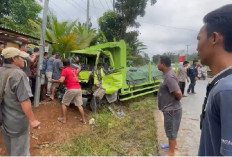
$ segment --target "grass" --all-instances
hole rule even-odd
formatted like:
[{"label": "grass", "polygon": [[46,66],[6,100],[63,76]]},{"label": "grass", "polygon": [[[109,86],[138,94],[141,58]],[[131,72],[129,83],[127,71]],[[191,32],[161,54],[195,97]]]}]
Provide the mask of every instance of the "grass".
[{"label": "grass", "polygon": [[124,117],[120,117],[112,115],[110,111],[106,108],[99,113],[96,118],[97,122],[96,126],[92,127],[92,131],[84,136],[74,136],[72,142],[62,144],[58,146],[60,154],[64,155],[75,156],[127,156],[131,155],[138,156],[146,156],[151,155],[155,156],[158,155],[158,148],[156,132],[156,126],[154,116],[154,110],[157,106],[156,99],[153,95],[150,95],[135,99],[122,103],[125,105],[118,107],[123,109],[126,114]]}]

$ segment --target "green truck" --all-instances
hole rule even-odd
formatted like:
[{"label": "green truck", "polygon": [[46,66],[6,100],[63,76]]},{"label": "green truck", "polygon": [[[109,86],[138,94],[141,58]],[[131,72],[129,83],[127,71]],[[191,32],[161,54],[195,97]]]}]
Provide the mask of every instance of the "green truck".
[{"label": "green truck", "polygon": [[79,75],[79,80],[82,87],[83,97],[88,99],[92,99],[93,95],[99,92],[98,88],[102,89],[100,93],[101,97],[105,96],[107,98],[108,102],[112,102],[116,100],[123,101],[127,100],[148,94],[157,92],[160,84],[162,75],[157,68],[157,66],[151,64],[138,68],[131,67],[127,67],[127,58],[126,45],[124,41],[118,42],[110,42],[103,44],[94,46],[81,50],[71,51],[71,58],[79,57],[82,70]]}]

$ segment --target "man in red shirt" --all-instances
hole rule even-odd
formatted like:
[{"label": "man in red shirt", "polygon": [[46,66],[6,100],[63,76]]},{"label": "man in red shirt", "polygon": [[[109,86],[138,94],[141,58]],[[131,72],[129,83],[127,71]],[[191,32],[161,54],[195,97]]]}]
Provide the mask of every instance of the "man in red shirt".
[{"label": "man in red shirt", "polygon": [[58,121],[62,123],[66,123],[67,117],[67,107],[65,106],[69,106],[72,101],[78,108],[81,114],[82,119],[80,120],[84,123],[82,124],[86,124],[86,121],[83,108],[82,105],[83,104],[82,99],[82,94],[81,87],[79,83],[78,73],[80,72],[81,68],[77,69],[77,70],[71,67],[70,59],[64,59],[63,64],[65,68],[64,68],[62,72],[61,77],[59,80],[53,80],[54,83],[61,83],[65,82],[66,86],[67,86],[67,90],[62,100],[62,117],[60,117],[59,116]]}]

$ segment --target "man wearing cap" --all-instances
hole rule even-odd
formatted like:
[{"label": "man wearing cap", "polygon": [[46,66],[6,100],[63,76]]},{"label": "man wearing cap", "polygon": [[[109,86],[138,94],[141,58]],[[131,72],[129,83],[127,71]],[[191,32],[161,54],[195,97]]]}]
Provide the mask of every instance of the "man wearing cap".
[{"label": "man wearing cap", "polygon": [[31,68],[30,70],[31,64],[33,64],[36,60],[36,59],[39,55],[39,53],[36,53],[31,56],[29,56],[31,55],[27,53],[28,51],[28,45],[24,43],[20,45],[20,49],[23,54],[24,52],[25,60],[25,64],[23,70],[26,74],[28,78],[30,77],[31,73]]},{"label": "man wearing cap", "polygon": [[[29,83],[26,74],[21,70],[24,66],[24,57],[28,57],[18,49],[10,47],[3,50],[2,54],[4,58],[4,66],[0,68],[0,92],[4,87],[4,91],[3,100],[1,105],[2,111],[2,125],[1,127],[5,145],[9,156],[29,156],[30,154],[29,150],[30,148],[29,122],[32,128],[39,128],[40,122],[35,119],[34,114],[32,110],[30,98],[32,95]],[[5,78],[7,79],[5,83]]]}]

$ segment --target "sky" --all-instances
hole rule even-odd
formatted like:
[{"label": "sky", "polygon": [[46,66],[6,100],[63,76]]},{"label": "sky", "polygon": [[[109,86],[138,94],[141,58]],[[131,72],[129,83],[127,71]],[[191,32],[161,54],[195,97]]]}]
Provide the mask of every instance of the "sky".
[{"label": "sky", "polygon": [[[151,7],[149,2],[146,8],[146,13],[144,17],[138,17],[137,20],[141,25],[137,30],[140,32],[139,39],[141,41],[147,46],[147,50],[144,51],[151,57],[157,54],[161,54],[165,52],[173,52],[183,54],[187,53],[187,46],[188,48],[188,53],[192,53],[197,52],[197,35],[199,31],[203,24],[202,18],[209,12],[218,8],[224,5],[232,3],[232,0],[157,0],[156,4]],[[49,0],[49,7],[55,15],[57,15],[59,20],[76,20],[82,22],[86,22],[86,12],[87,0]],[[113,10],[113,0],[90,0],[90,10],[89,14],[93,27],[94,28],[98,29],[98,18],[102,16],[105,11]]]}]

